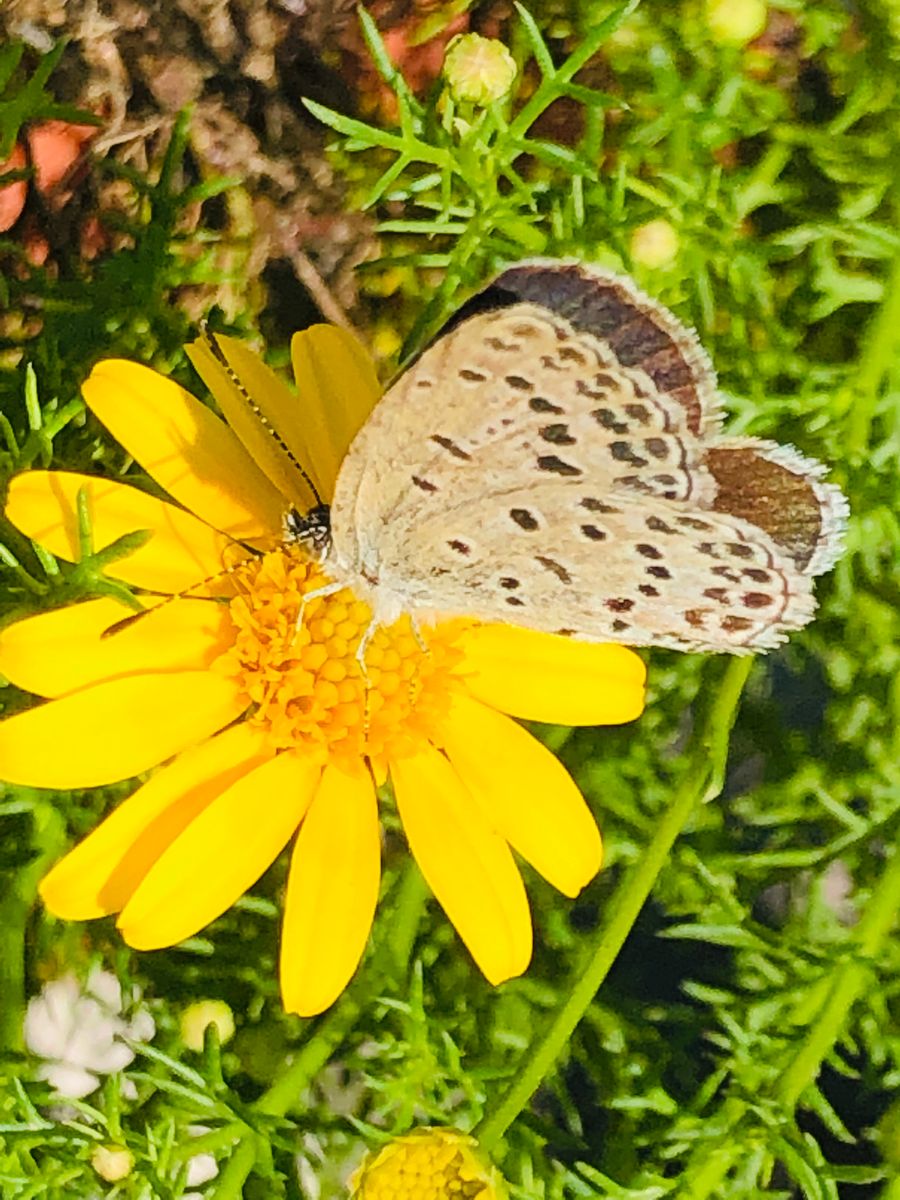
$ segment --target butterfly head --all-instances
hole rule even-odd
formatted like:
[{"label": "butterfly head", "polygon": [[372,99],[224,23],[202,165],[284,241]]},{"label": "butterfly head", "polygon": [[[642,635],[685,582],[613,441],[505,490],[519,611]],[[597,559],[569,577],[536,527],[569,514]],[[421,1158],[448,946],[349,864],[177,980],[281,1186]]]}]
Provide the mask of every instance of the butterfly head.
[{"label": "butterfly head", "polygon": [[291,546],[301,546],[317,560],[321,561],[327,558],[331,545],[330,507],[326,504],[320,502],[304,514],[293,507],[287,508],[282,520],[282,535],[284,543]]}]

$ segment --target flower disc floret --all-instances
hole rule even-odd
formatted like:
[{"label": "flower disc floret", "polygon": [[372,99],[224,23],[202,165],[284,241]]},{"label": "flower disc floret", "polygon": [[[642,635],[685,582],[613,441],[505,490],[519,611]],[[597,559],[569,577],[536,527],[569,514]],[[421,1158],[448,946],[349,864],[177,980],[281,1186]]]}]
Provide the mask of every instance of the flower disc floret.
[{"label": "flower disc floret", "polygon": [[233,572],[237,594],[229,604],[234,630],[233,646],[219,660],[218,669],[239,682],[253,708],[249,719],[267,732],[273,750],[300,749],[322,760],[367,758],[379,762],[413,753],[423,740],[433,740],[448,706],[448,690],[463,654],[452,644],[458,628],[444,625],[439,632],[414,630],[406,617],[389,627],[372,627],[371,608],[346,588],[329,594],[330,579],[300,551],[286,546],[245,562]]},{"label": "flower disc floret", "polygon": [[363,1165],[351,1182],[354,1200],[496,1200],[506,1194],[496,1172],[482,1161],[474,1151],[474,1139],[450,1129],[424,1129],[392,1141]]}]

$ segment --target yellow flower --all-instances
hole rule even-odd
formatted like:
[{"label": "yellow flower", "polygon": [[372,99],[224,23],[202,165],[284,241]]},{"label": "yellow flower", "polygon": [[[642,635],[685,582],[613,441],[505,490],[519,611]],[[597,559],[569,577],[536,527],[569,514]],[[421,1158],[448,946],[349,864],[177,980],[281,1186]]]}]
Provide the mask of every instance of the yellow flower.
[{"label": "yellow flower", "polygon": [[449,1129],[420,1129],[407,1136],[396,1138],[366,1160],[349,1182],[353,1200],[457,1200],[504,1200],[506,1190],[498,1173],[480,1159],[473,1148],[477,1144],[473,1138]]},{"label": "yellow flower", "polygon": [[497,983],[523,972],[532,953],[530,913],[513,849],[562,892],[573,897],[600,868],[601,841],[590,811],[563,766],[510,716],[569,724],[617,723],[635,718],[643,706],[644,665],[631,650],[462,620],[415,630],[406,617],[367,638],[363,672],[356,654],[369,626],[368,606],[349,591],[303,599],[328,583],[326,569],[281,535],[286,508],[307,512],[314,500],[297,461],[328,499],[345,450],[380,394],[373,366],[354,338],[324,325],[295,336],[292,348],[300,400],[240,341],[219,338],[230,372],[201,341],[188,350],[229,424],[171,381],[131,361],[101,361],[83,387],[90,408],[175,504],[118,481],[62,471],[31,471],[12,479],[6,514],[23,532],[63,559],[79,558],[78,503],[88,503],[95,552],[134,530],[153,533],[137,550],[108,564],[108,574],[134,588],[149,611],[137,619],[109,596],[24,619],[0,633],[0,672],[48,702],[0,722],[0,776],[14,784],[61,789],[103,786],[165,764],[48,874],[40,891],[50,911],[76,921],[117,912],[124,940],[140,949],[162,948],[192,935],[226,910],[295,838],[285,900],[281,958],[281,990],[286,1009],[308,1016],[328,1008],[356,970],[371,926],[380,884],[380,836],[375,787],[390,777],[408,842],[425,878],[489,981]]}]

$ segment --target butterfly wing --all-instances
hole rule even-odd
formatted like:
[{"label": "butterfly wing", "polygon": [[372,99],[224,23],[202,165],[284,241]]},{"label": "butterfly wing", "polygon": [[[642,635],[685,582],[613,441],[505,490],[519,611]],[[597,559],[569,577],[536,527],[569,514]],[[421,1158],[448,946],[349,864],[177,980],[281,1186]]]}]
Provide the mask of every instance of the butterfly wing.
[{"label": "butterfly wing", "polygon": [[[502,621],[589,640],[738,652],[777,645],[787,630],[799,628],[813,616],[811,578],[797,572],[789,556],[747,522],[733,516],[698,512],[676,501],[663,506],[646,498],[614,493],[601,500],[581,483],[541,484],[485,498],[495,512],[491,523],[480,523],[472,511],[434,514],[406,527],[392,546],[394,560],[404,563],[402,585],[407,607],[424,615],[463,613],[485,621]],[[384,563],[389,586],[393,577]]]},{"label": "butterfly wing", "polygon": [[842,514],[840,492],[819,480],[819,466],[768,442],[720,439],[713,373],[693,336],[626,281],[573,264],[531,263],[512,268],[462,310],[449,328],[385,396],[353,444],[338,477],[332,520],[336,566],[349,577],[366,580],[398,610],[445,615],[458,613],[573,634],[581,638],[737,651],[777,644],[785,630],[805,624],[813,610],[809,575],[835,556]]},{"label": "butterfly wing", "polygon": [[[719,428],[714,373],[696,338],[624,280],[577,264],[552,263],[513,267],[461,308],[435,342],[384,396],[353,442],[339,472],[332,509],[335,551],[347,565],[368,561],[368,545],[381,539],[384,517],[416,503],[415,489],[428,492],[434,476],[468,461],[475,450],[490,461],[492,474],[520,480],[524,444],[542,445],[546,471],[566,472],[565,448],[578,440],[578,451],[606,487],[618,482],[662,499],[686,499],[696,494],[703,481],[691,448],[699,435]],[[616,336],[635,328],[646,337],[650,354],[639,363],[631,338]],[[479,475],[465,473],[477,493]]]}]

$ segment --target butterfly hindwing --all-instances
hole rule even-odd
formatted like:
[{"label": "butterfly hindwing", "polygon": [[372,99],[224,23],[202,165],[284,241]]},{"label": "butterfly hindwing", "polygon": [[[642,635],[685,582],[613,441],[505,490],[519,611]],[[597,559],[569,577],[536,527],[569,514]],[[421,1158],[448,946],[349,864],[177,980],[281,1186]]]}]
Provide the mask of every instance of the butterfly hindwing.
[{"label": "butterfly hindwing", "polygon": [[703,513],[674,501],[665,506],[630,495],[598,497],[580,480],[485,495],[493,516],[489,523],[479,523],[465,510],[442,512],[397,529],[390,546],[391,563],[384,563],[388,587],[395,578],[393,562],[403,563],[403,587],[412,607],[427,615],[462,613],[486,621],[502,621],[594,641],[620,640],[631,644],[734,651],[777,645],[786,630],[804,625],[813,611],[810,578],[797,574],[789,557],[745,521],[725,514]]}]

